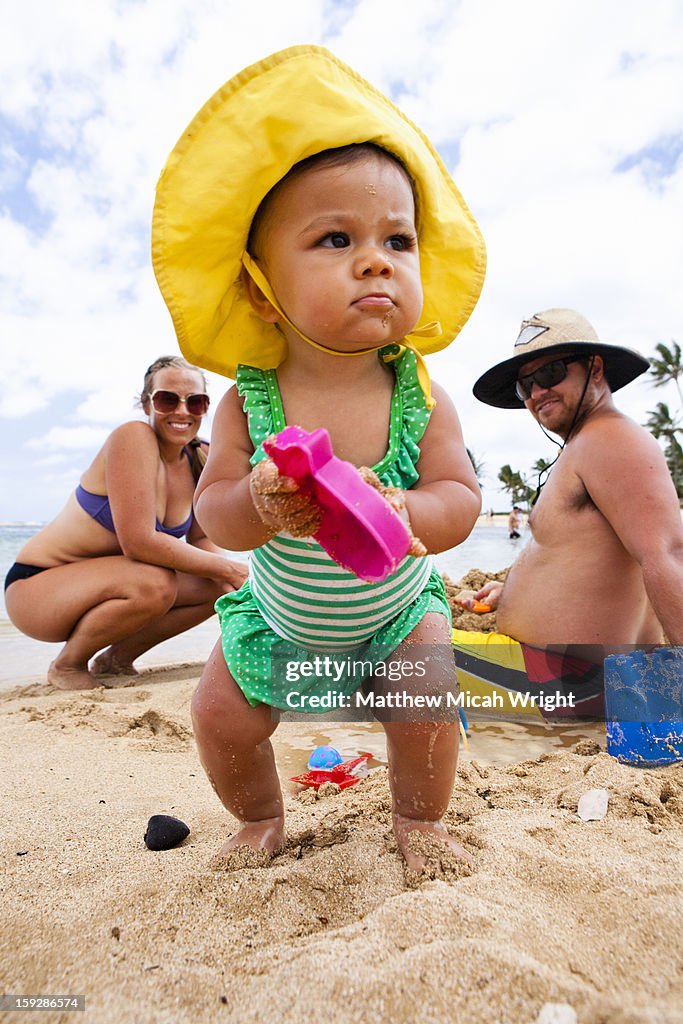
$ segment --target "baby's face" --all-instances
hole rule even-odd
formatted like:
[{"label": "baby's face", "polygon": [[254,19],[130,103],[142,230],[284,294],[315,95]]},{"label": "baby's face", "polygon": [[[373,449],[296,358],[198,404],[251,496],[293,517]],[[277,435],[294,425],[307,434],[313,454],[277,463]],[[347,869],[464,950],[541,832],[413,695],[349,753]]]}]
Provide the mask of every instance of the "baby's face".
[{"label": "baby's face", "polygon": [[[372,154],[345,166],[315,166],[285,182],[273,199],[258,233],[258,261],[284,312],[302,333],[328,348],[347,351],[376,347],[400,340],[417,325],[423,303],[413,192],[407,176],[393,160]],[[284,334],[296,345],[300,340],[286,323],[280,323]]]}]

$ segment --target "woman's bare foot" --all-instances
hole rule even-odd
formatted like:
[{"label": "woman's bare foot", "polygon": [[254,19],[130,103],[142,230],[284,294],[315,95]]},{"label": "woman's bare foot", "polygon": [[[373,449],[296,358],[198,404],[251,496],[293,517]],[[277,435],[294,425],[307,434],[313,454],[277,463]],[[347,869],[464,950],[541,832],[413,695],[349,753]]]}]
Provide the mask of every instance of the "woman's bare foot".
[{"label": "woman's bare foot", "polygon": [[95,680],[87,670],[81,669],[58,667],[55,660],[48,667],[47,678],[48,683],[57,688],[63,690],[85,690],[99,688],[102,684]]},{"label": "woman's bare foot", "polygon": [[247,867],[265,867],[275,854],[281,850],[285,842],[284,818],[280,816],[246,823],[222,848],[211,860],[210,865],[214,870],[236,870]]},{"label": "woman's bare foot", "polygon": [[448,873],[455,874],[469,874],[474,861],[471,855],[451,836],[440,820],[434,821],[411,819],[394,812],[392,816],[394,833],[400,850],[406,862],[406,873],[409,880],[416,881],[426,877],[432,878],[443,877]]},{"label": "woman's bare foot", "polygon": [[120,675],[135,676],[139,674],[130,661],[118,661],[111,647],[103,651],[94,658],[90,666],[90,672],[94,675],[98,676],[103,675]]}]

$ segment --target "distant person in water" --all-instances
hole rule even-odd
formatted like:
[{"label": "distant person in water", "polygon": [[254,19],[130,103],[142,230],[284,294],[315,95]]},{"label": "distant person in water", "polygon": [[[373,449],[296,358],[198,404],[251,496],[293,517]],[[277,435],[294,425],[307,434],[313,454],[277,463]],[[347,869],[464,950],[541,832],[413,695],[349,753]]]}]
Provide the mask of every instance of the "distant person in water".
[{"label": "distant person in water", "polygon": [[522,511],[518,506],[514,506],[508,517],[508,523],[509,539],[519,539],[521,535],[521,531],[523,524]]},{"label": "distant person in water", "polygon": [[240,587],[247,575],[247,566],[231,561],[205,537],[192,512],[195,488],[209,447],[196,436],[210,403],[203,372],[179,357],[160,357],[146,371],[140,403],[149,420],[126,422],[111,433],[57,517],[27,542],[19,552],[5,582],[5,602],[10,619],[24,634],[45,642],[66,642],[64,647],[48,669],[48,682],[63,690],[83,690],[101,685],[100,675],[136,673],[133,662],[153,646],[211,617],[216,598]]},{"label": "distant person in water", "polygon": [[571,309],[549,309],[523,322],[511,357],[486,372],[475,384],[474,393],[479,400],[498,408],[526,408],[543,429],[562,439],[559,455],[527,521],[531,537],[510,570],[505,583],[491,582],[476,592],[463,591],[459,596],[468,608],[477,600],[497,610],[497,634],[454,632],[456,663],[489,679],[482,661],[516,657],[520,646],[531,682],[530,664],[549,652],[573,659],[572,673],[582,675],[581,662],[600,665],[605,655],[632,645],[658,645],[665,636],[672,645],[683,645],[683,528],[678,498],[661,449],[650,434],[615,408],[612,394],[648,369],[649,361],[632,350],[600,341],[587,319]]}]

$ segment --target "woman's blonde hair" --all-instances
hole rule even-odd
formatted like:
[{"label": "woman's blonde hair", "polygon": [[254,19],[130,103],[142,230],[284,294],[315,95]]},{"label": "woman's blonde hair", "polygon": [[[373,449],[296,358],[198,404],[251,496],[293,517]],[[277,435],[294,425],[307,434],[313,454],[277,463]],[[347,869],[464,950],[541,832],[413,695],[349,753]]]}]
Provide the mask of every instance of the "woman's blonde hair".
[{"label": "woman's blonde hair", "polygon": [[[164,368],[175,367],[189,370],[200,375],[203,383],[204,390],[208,392],[208,382],[204,373],[200,368],[191,364],[179,356],[163,356],[156,359],[147,369],[144,377],[143,388],[138,398],[138,403],[142,408],[150,400],[153,389],[153,380],[156,373]],[[195,437],[189,444],[191,469],[196,483],[207,460],[207,454],[203,448],[201,440]]]}]

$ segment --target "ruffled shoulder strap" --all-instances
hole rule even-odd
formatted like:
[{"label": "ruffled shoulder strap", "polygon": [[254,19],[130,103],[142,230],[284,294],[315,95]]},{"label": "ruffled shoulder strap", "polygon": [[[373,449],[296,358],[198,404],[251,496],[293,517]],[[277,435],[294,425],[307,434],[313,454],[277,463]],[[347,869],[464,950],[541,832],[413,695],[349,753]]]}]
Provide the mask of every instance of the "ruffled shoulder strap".
[{"label": "ruffled shoulder strap", "polygon": [[431,411],[427,406],[424,393],[418,377],[416,356],[412,350],[399,345],[392,345],[380,350],[380,358],[393,367],[396,379],[395,401],[392,405],[392,419],[389,450],[380,464],[374,468],[384,483],[405,488],[412,486],[419,478],[417,467],[420,454],[419,443],[422,438],[430,418]]},{"label": "ruffled shoulder strap", "polygon": [[265,457],[262,447],[263,441],[268,437],[282,430],[286,424],[275,369],[263,370],[255,367],[239,364],[236,373],[236,384],[238,393],[244,400],[244,411],[247,417],[249,435],[255,450],[250,459],[251,464],[255,465]]}]

